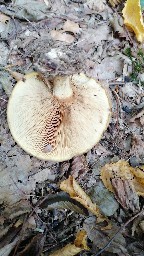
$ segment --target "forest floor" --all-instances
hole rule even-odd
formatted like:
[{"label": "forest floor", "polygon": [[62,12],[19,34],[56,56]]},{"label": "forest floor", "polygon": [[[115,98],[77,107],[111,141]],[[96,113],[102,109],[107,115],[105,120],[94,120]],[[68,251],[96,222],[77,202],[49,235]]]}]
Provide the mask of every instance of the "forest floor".
[{"label": "forest floor", "polygon": [[[137,42],[135,35],[126,28],[123,23],[122,11],[124,4],[120,4],[114,8],[105,0],[101,1],[85,0],[24,0],[0,1],[0,139],[0,256],[15,255],[19,256],[30,255],[49,255],[75,240],[76,235],[79,230],[85,230],[87,235],[89,250],[83,250],[77,255],[86,256],[94,255],[109,256],[144,256],[144,212],[140,214],[144,202],[143,197],[134,193],[132,199],[130,191],[126,196],[129,202],[126,206],[118,197],[123,196],[121,187],[118,196],[108,191],[101,180],[100,175],[101,168],[107,164],[116,163],[120,160],[124,160],[134,168],[140,167],[143,172],[144,158],[144,138],[143,134],[144,116],[144,45]],[[99,143],[86,154],[61,163],[57,163],[39,160],[29,155],[15,143],[10,132],[7,121],[7,103],[16,81],[6,69],[7,66],[13,71],[24,74],[34,71],[40,72],[47,78],[58,74],[69,75],[82,72],[99,81],[109,90],[112,103],[112,117],[108,128]],[[112,224],[111,230],[103,230],[101,224],[97,222],[97,217],[91,213],[87,216],[63,207],[59,209],[58,201],[53,210],[40,208],[40,204],[47,195],[55,195],[55,201],[60,190],[60,183],[67,179],[69,175],[73,176],[86,193],[90,196],[92,202],[97,204],[99,208]],[[134,199],[136,198],[138,207],[134,207]],[[114,235],[112,242],[105,248],[110,241]],[[66,256],[75,254],[65,253]],[[138,217],[132,219],[137,213]],[[101,255],[97,253],[102,249]],[[63,255],[58,253],[54,255]]]}]

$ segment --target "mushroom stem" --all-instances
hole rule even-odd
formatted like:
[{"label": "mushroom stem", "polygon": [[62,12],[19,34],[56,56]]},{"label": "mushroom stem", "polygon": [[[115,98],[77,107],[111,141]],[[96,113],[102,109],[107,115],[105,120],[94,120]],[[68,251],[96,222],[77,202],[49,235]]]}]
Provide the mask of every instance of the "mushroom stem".
[{"label": "mushroom stem", "polygon": [[72,87],[71,85],[70,78],[68,77],[64,77],[62,78],[58,76],[54,79],[53,86],[54,84],[53,91],[53,95],[59,100],[66,101],[70,99],[72,97],[73,93]]}]

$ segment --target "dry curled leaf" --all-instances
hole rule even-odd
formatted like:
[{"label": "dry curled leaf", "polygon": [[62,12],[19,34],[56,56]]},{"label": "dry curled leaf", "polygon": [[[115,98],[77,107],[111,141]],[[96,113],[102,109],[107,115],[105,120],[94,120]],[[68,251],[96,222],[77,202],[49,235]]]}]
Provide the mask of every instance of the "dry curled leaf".
[{"label": "dry curled leaf", "polygon": [[63,29],[64,31],[68,31],[74,33],[75,34],[80,33],[80,29],[81,30],[78,24],[79,23],[72,22],[74,21],[67,20],[64,24]]},{"label": "dry curled leaf", "polygon": [[54,30],[53,29],[50,33],[52,38],[55,40],[56,40],[68,43],[73,43],[74,39],[75,39],[72,35],[58,31]]},{"label": "dry curled leaf", "polygon": [[40,208],[46,208],[47,210],[58,209],[66,209],[71,210],[84,215],[88,215],[88,211],[87,210],[82,204],[71,198],[70,197],[67,193],[63,192],[59,192],[59,193],[46,196],[39,205]]},{"label": "dry curled leaf", "polygon": [[52,256],[73,256],[77,254],[83,250],[89,250],[89,248],[88,248],[86,240],[87,236],[86,231],[82,230],[77,233],[76,238],[74,242],[74,244],[68,244],[64,247],[62,249],[58,250],[55,252],[49,255]]},{"label": "dry curled leaf", "polygon": [[140,42],[143,42],[144,40],[144,26],[142,14],[141,10],[140,1],[141,0],[127,0],[125,4],[125,6],[122,12],[123,14],[124,19],[124,23],[127,27],[131,29],[135,32],[137,40]]},{"label": "dry curled leaf", "polygon": [[[128,181],[129,185],[132,189],[132,185],[138,195],[144,196],[144,170],[139,168],[134,168],[129,165],[129,163],[123,160],[121,160],[116,163],[114,163],[106,164],[101,170],[101,178],[104,184],[107,188],[110,191],[114,193],[116,192],[112,183],[112,180],[116,179],[120,179],[123,181]],[[120,190],[119,193],[121,192]]]},{"label": "dry curled leaf", "polygon": [[72,199],[74,199],[80,203],[87,209],[92,212],[92,213],[98,217],[98,221],[104,221],[105,219],[100,212],[100,211],[97,205],[93,203],[92,202],[90,198],[83,190],[72,176],[68,176],[70,177],[62,182],[61,182],[60,186],[61,190],[62,190],[68,193]]},{"label": "dry curled leaf", "polygon": [[37,235],[33,237],[28,245],[26,245],[26,246],[21,252],[17,253],[17,256],[28,256],[26,255],[35,256],[40,256],[42,252],[44,244],[46,238],[45,234],[37,234]]}]

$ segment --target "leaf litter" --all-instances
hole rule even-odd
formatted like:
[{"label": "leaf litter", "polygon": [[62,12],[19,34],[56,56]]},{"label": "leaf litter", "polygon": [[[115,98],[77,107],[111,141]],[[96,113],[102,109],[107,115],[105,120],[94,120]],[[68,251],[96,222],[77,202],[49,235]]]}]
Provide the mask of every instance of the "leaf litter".
[{"label": "leaf litter", "polygon": [[[127,219],[140,212],[143,206],[143,192],[142,179],[144,161],[143,146],[143,102],[144,98],[143,81],[143,44],[139,45],[132,32],[124,25],[125,21],[122,14],[124,3],[116,0],[110,1],[82,1],[72,1],[68,0],[60,1],[34,1],[19,0],[15,1],[0,1],[0,91],[0,193],[0,228],[1,236],[0,245],[7,241],[0,254],[12,255],[15,250],[17,256],[26,254],[39,255],[42,250],[44,255],[49,255],[63,248],[69,244],[74,244],[76,234],[83,226],[89,239],[90,253],[79,249],[80,255],[94,255],[107,244]],[[82,72],[99,80],[109,91],[112,101],[112,118],[108,129],[99,143],[85,155],[76,157],[70,161],[59,163],[44,162],[30,156],[17,146],[10,134],[6,117],[6,110],[8,99],[16,82],[13,76],[14,72],[24,74],[35,70],[43,74],[45,78],[60,74],[64,75]],[[100,255],[143,255],[143,213],[128,225],[106,249],[102,251]],[[65,196],[59,201],[53,202],[53,207],[39,207],[43,200],[50,196],[58,200],[59,196],[61,183],[65,182],[71,175],[85,192],[85,197],[98,207],[99,211],[110,218],[111,229],[103,230],[105,223],[98,223],[97,218],[89,212],[90,216],[83,215],[85,209],[70,197],[66,196],[67,208],[63,203]],[[111,183],[114,193],[107,190],[100,178],[101,168],[105,168],[107,175],[110,166],[117,166],[120,160],[126,161],[122,173],[127,170],[131,170],[130,175],[133,179],[121,179],[122,174],[112,178]],[[10,240],[9,234],[17,221],[23,224],[18,235]],[[39,239],[46,242],[39,243],[41,247],[37,247]],[[11,74],[6,70],[7,66],[12,70]],[[35,246],[35,252],[31,251]],[[78,192],[78,197],[82,194]]]}]

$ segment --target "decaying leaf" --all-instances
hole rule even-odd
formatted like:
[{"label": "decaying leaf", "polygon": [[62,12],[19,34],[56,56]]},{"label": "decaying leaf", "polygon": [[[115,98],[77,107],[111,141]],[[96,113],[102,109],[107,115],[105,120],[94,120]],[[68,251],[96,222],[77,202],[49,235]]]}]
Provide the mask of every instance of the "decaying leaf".
[{"label": "decaying leaf", "polygon": [[130,122],[135,122],[136,119],[139,119],[141,125],[143,126],[144,124],[144,110],[143,108],[140,112],[130,119]]},{"label": "decaying leaf", "polygon": [[88,167],[86,159],[84,155],[80,156],[77,156],[72,159],[71,168],[71,173],[74,178],[78,178],[78,180],[80,180],[86,175],[89,170],[89,167]]},{"label": "decaying leaf", "polygon": [[11,243],[18,234],[21,228],[21,226],[18,226],[18,227],[15,225],[14,224],[2,238],[1,237],[0,244],[0,250],[6,246],[7,245]]},{"label": "decaying leaf", "polygon": [[0,250],[0,256],[9,256],[11,252],[17,243],[19,239],[18,235],[13,241],[13,242],[10,243],[6,245],[1,249]]},{"label": "decaying leaf", "polygon": [[84,207],[90,211],[95,215],[98,217],[98,221],[104,221],[105,219],[100,212],[100,211],[97,205],[93,203],[92,202],[90,198],[83,190],[72,176],[68,176],[70,177],[62,182],[61,181],[60,187],[61,189],[69,194],[71,198],[76,200],[81,203]]},{"label": "decaying leaf", "polygon": [[72,35],[65,33],[59,32],[61,31],[52,30],[51,33],[51,37],[55,40],[56,40],[68,43],[72,43],[74,40],[75,39]]},{"label": "decaying leaf", "polygon": [[113,7],[114,7],[123,1],[121,0],[109,0],[110,5]]},{"label": "decaying leaf", "polygon": [[139,203],[139,198],[136,192],[133,184],[128,180],[123,180],[120,178],[115,178],[111,180],[112,184],[112,185],[115,192],[115,196],[117,200],[122,206],[124,208],[127,210],[131,210],[132,212],[136,212],[140,210]]},{"label": "decaying leaf", "polygon": [[96,0],[88,0],[84,5],[85,7],[89,7],[88,8],[98,12],[103,12],[105,9],[105,0],[100,0],[102,1]]},{"label": "decaying leaf", "polygon": [[73,256],[77,254],[83,250],[89,250],[89,247],[87,245],[86,238],[87,236],[86,231],[82,230],[77,233],[76,238],[74,242],[74,244],[68,244],[64,247],[62,249],[58,250],[55,252],[49,255],[52,256]]},{"label": "decaying leaf", "polygon": [[127,27],[131,29],[135,32],[137,40],[140,42],[143,42],[144,40],[144,26],[142,14],[141,10],[140,1],[141,0],[127,0],[125,4],[125,6],[123,10],[124,23]]},{"label": "decaying leaf", "polygon": [[139,225],[143,232],[144,234],[144,220],[142,220],[139,224]]},{"label": "decaying leaf", "polygon": [[70,197],[67,193],[64,192],[60,192],[56,194],[49,195],[45,198],[44,198],[39,206],[41,208],[46,208],[47,210],[58,209],[66,209],[74,211],[84,215],[88,215],[88,211],[87,210],[82,204],[71,198]]},{"label": "decaying leaf", "polygon": [[19,256],[28,256],[26,255],[35,256],[40,256],[42,252],[44,244],[46,238],[45,234],[38,234],[32,238],[30,242],[21,252],[16,255]]},{"label": "decaying leaf", "polygon": [[[144,196],[144,169],[136,168],[131,167],[128,162],[124,161],[125,160],[121,160],[116,163],[114,163],[106,164],[101,170],[101,178],[104,184],[107,188],[110,191],[114,193],[118,193],[118,197],[127,196],[129,196],[129,199],[132,200],[131,197],[132,196],[131,192],[133,191],[133,194],[135,190],[138,196],[139,195]],[[119,186],[121,184],[125,190],[124,192],[121,186],[121,189],[117,187],[118,183],[116,185],[116,182],[119,182]],[[128,193],[128,188],[125,187],[128,186],[129,186],[129,191]],[[117,188],[117,192],[116,190]]]},{"label": "decaying leaf", "polygon": [[67,20],[64,24],[63,29],[64,31],[68,31],[74,33],[75,34],[80,33],[80,29],[81,30],[78,24],[79,23],[72,22],[74,21]]},{"label": "decaying leaf", "polygon": [[118,33],[120,37],[124,37],[128,39],[129,39],[127,35],[126,30],[124,28],[123,24],[123,20],[121,16],[119,14],[115,13],[113,15],[109,17],[110,22],[113,28],[114,32]]},{"label": "decaying leaf", "polygon": [[[111,244],[106,248],[105,247],[105,251],[106,251],[104,255],[108,256],[106,255],[112,256],[113,254],[116,255],[120,255],[118,256],[124,255],[122,256],[126,255],[128,256],[126,247],[126,243],[125,239],[121,233],[120,232],[115,236],[115,235],[119,229],[119,227],[115,222],[111,223],[111,230],[103,230],[103,231],[99,229],[99,225],[96,224],[96,221],[94,217],[88,217],[84,222],[83,226],[84,230],[86,230],[88,237],[93,243],[93,250],[97,251],[97,248],[101,249],[102,248],[108,244],[110,240],[114,235],[115,237]],[[106,253],[106,252],[110,252],[111,254]],[[93,254],[96,255],[96,254],[97,253]]]}]

